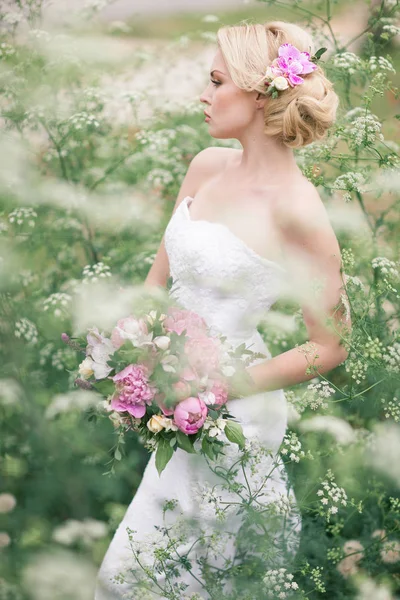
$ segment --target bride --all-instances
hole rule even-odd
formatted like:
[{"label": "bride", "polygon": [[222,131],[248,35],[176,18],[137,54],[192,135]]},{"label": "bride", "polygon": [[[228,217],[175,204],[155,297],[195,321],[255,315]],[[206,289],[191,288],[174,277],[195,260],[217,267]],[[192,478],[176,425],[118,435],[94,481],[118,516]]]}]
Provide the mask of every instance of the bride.
[{"label": "bride", "polygon": [[[330,370],[344,361],[347,353],[341,342],[341,328],[349,326],[342,289],[340,248],[317,190],[298,168],[293,151],[322,138],[334,121],[339,99],[315,58],[313,42],[307,31],[294,24],[279,21],[260,24],[223,27],[218,31],[218,46],[211,68],[210,81],[199,99],[203,102],[210,135],[217,139],[238,139],[243,149],[213,146],[198,153],[190,164],[154,262],[145,281],[145,287],[166,286],[172,276],[171,301],[201,315],[214,333],[225,335],[232,345],[243,344],[264,355],[246,368],[252,382],[241,389],[240,398],[231,393],[227,410],[240,422],[253,456],[248,475],[238,469],[235,474],[239,488],[223,485],[202,454],[190,454],[178,449],[159,478],[152,453],[139,487],[109,547],[99,573],[95,600],[158,598],[224,598],[224,593],[233,593],[232,582],[222,582],[217,595],[205,585],[204,556],[194,537],[179,538],[180,568],[167,574],[149,567],[147,583],[138,584],[136,559],[145,567],[150,547],[163,542],[162,527],[177,525],[182,517],[207,524],[217,547],[207,554],[207,564],[220,574],[243,560],[243,541],[252,539],[250,529],[244,530],[243,517],[231,510],[222,525],[208,515],[210,504],[217,501],[234,508],[234,489],[246,489],[256,497],[264,515],[263,533],[269,532],[269,550],[264,552],[252,541],[254,556],[262,556],[263,571],[288,565],[289,558],[295,556],[301,528],[300,511],[278,453],[287,428],[286,400],[283,389]],[[272,358],[256,326],[281,294],[301,302],[309,341]],[[231,471],[241,452],[231,443],[219,465]],[[262,598],[250,593],[250,577],[245,591],[229,598]],[[283,503],[287,509],[282,512],[271,509]],[[167,501],[173,501],[167,512],[163,509]]]}]

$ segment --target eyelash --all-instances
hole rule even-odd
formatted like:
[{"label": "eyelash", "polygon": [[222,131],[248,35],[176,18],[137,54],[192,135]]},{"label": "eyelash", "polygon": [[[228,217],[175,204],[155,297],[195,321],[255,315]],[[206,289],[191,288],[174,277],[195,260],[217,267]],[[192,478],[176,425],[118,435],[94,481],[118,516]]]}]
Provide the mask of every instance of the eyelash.
[{"label": "eyelash", "polygon": [[215,85],[217,86],[220,85],[220,82],[215,81],[211,79],[210,81]]}]

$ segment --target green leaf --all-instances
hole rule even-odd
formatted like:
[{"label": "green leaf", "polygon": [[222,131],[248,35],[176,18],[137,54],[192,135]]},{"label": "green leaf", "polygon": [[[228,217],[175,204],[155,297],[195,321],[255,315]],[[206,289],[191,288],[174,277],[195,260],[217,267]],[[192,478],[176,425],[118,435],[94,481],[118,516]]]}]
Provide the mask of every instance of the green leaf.
[{"label": "green leaf", "polygon": [[95,389],[102,394],[102,395],[107,396],[111,394],[115,391],[115,386],[114,382],[110,379],[103,379],[105,380],[96,381],[94,384]]},{"label": "green leaf", "polygon": [[215,420],[219,417],[219,413],[218,412],[214,410],[209,407],[208,409],[208,413],[210,417],[214,420]]},{"label": "green leaf", "polygon": [[212,445],[207,438],[208,437],[204,437],[202,441],[202,450],[206,456],[208,456],[212,461],[215,458],[213,450]]},{"label": "green leaf", "polygon": [[323,54],[327,51],[327,49],[326,47],[322,47],[314,54],[313,59],[316,59],[312,62],[318,61],[322,55]]},{"label": "green leaf", "polygon": [[244,448],[246,439],[243,433],[242,427],[239,423],[232,421],[227,420],[226,425],[224,429],[225,434],[229,441],[238,445],[242,449]]},{"label": "green leaf", "polygon": [[195,454],[197,450],[195,450],[192,442],[187,435],[185,435],[182,431],[178,430],[176,433],[176,435],[179,447],[189,453]]},{"label": "green leaf", "polygon": [[117,448],[115,451],[114,456],[115,460],[120,461],[122,457],[120,450]]},{"label": "green leaf", "polygon": [[165,468],[172,456],[174,452],[173,448],[170,445],[169,441],[163,438],[160,438],[157,448],[156,453],[155,462],[157,470],[160,476]]}]

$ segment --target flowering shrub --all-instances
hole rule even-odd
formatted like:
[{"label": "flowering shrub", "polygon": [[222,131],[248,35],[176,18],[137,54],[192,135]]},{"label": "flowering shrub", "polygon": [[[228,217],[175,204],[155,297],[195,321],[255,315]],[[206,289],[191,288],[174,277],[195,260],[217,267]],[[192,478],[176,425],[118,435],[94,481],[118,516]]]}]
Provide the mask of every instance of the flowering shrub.
[{"label": "flowering shrub", "polygon": [[[139,111],[153,107],[153,97],[141,91],[122,90],[123,62],[103,40],[81,44],[72,27],[65,34],[43,30],[41,19],[42,2],[10,2],[0,9],[1,120],[0,215],[0,423],[0,598],[88,598],[97,566],[139,482],[148,456],[134,437],[124,440],[125,460],[117,462],[111,478],[102,475],[118,455],[118,443],[109,451],[113,422],[96,418],[102,396],[76,387],[76,351],[61,342],[62,331],[86,331],[94,322],[105,331],[138,303],[137,290],[149,271],[182,179],[194,154],[214,142],[198,122],[204,111],[197,99],[175,112],[158,107],[143,116]],[[290,424],[279,454],[301,509],[302,528],[300,548],[281,566],[265,531],[279,532],[292,504],[292,497],[277,497],[263,514],[262,483],[273,476],[270,449],[245,445],[238,458],[237,473],[229,473],[222,455],[218,459],[219,486],[199,490],[204,518],[197,535],[211,556],[222,557],[221,571],[199,571],[205,589],[219,599],[276,597],[393,600],[399,596],[400,443],[399,228],[399,146],[394,134],[397,129],[399,4],[396,0],[371,3],[367,20],[347,43],[333,25],[330,1],[322,8],[271,0],[267,4],[291,8],[291,20],[307,19],[317,47],[329,47],[321,63],[342,99],[337,120],[325,140],[295,151],[301,172],[320,190],[341,244],[344,285],[353,332],[342,339],[349,353],[346,363],[333,371],[287,390]],[[190,561],[175,552],[188,534],[176,519],[175,528],[154,532],[148,548],[151,567],[137,573],[142,599],[153,576],[166,568],[170,583],[169,598],[185,598],[188,594],[180,587],[179,568],[187,573]],[[258,326],[273,355],[305,342],[306,333],[298,305],[282,299]],[[193,406],[183,406],[178,422],[189,427],[191,414],[198,414],[209,439],[222,440],[225,420],[206,418],[201,409],[211,393],[218,405],[224,394],[222,383],[215,383]],[[237,510],[247,517],[237,543],[243,559],[239,566],[223,560],[226,540],[215,523],[234,518]],[[83,382],[90,372],[105,377],[111,346],[93,339],[89,355],[80,366]],[[144,48],[129,53],[129,76],[144,63],[158,63],[159,54]],[[122,322],[113,338],[117,344],[144,334]],[[233,577],[238,595],[223,593],[221,586],[228,576]],[[260,489],[247,489],[245,470],[257,476]],[[123,391],[131,382],[132,373],[123,374],[118,402],[126,400]],[[84,14],[94,15],[105,2],[87,2]],[[154,431],[166,426],[163,416],[153,415],[150,426]],[[204,368],[203,353],[193,354],[194,365]],[[290,540],[279,539],[279,549],[290,550]],[[172,323],[177,334],[182,324],[178,314]],[[132,531],[132,558],[145,547],[136,548]],[[174,391],[183,395],[187,392],[184,382]],[[201,38],[215,42],[212,30]],[[166,516],[173,508],[172,499],[165,509]]]}]

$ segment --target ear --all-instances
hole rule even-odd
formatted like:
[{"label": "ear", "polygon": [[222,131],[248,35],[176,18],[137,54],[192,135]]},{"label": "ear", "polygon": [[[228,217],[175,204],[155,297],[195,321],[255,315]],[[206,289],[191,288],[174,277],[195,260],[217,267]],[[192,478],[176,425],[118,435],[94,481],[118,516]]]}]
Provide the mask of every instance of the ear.
[{"label": "ear", "polygon": [[258,92],[257,95],[255,102],[256,100],[256,105],[257,109],[261,109],[265,106],[267,99],[266,95],[261,93],[262,92]]}]

